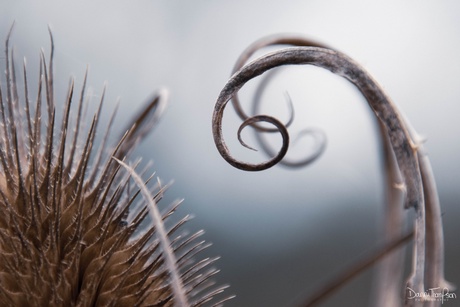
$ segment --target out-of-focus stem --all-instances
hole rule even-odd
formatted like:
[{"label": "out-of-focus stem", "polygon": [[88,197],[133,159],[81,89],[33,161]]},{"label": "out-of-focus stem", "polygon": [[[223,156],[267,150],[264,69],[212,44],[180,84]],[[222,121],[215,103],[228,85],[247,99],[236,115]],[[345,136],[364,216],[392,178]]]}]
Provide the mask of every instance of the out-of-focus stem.
[{"label": "out-of-focus stem", "polygon": [[[429,160],[425,153],[419,149],[418,155],[424,190],[426,207],[426,254],[425,277],[425,286],[427,290],[439,288],[436,292],[442,292],[444,289],[453,290],[454,286],[447,282],[444,277],[444,240],[440,204],[436,186],[433,174]],[[424,306],[434,307],[441,306],[442,300],[428,300]]]},{"label": "out-of-focus stem", "polygon": [[[404,228],[405,213],[402,205],[403,192],[398,187],[402,185],[402,180],[388,137],[384,131],[383,125],[379,120],[379,125],[382,142],[384,176],[386,189],[385,190],[385,203],[383,209],[383,222],[382,235],[385,242],[390,242],[402,235]],[[373,293],[370,304],[376,307],[381,307],[392,306],[396,307],[401,306],[403,293],[402,289],[403,281],[404,257],[405,251],[403,247],[387,255],[379,264],[376,271]]]}]

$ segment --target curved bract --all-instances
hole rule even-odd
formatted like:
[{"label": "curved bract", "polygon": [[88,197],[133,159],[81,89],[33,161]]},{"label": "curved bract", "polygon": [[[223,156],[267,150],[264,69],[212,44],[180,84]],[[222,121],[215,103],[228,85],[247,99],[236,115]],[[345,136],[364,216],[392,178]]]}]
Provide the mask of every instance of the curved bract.
[{"label": "curved bract", "polygon": [[383,122],[391,140],[392,147],[396,155],[398,163],[405,180],[407,192],[407,206],[418,207],[423,199],[421,187],[421,182],[416,153],[416,149],[396,109],[380,87],[360,66],[351,59],[343,54],[333,50],[316,47],[291,47],[268,54],[248,64],[230,78],[218,97],[213,114],[212,127],[214,140],[220,153],[230,164],[234,163],[241,166],[259,170],[265,169],[274,165],[268,164],[255,165],[235,163],[222,137],[222,121],[224,108],[228,102],[243,85],[250,80],[273,68],[283,65],[301,65],[309,64],[324,68],[347,79],[355,85],[365,97],[377,117]]},{"label": "curved bract", "polygon": [[[405,208],[414,208],[416,212],[414,253],[414,265],[412,274],[409,279],[408,286],[417,291],[424,291],[425,255],[425,205],[418,151],[419,145],[414,142],[408,127],[395,106],[376,81],[356,62],[342,53],[332,49],[321,46],[313,46],[291,47],[272,52],[258,58],[242,67],[242,65],[258,47],[267,45],[259,42],[250,47],[240,58],[236,67],[240,69],[233,74],[224,87],[217,99],[214,110],[212,122],[213,137],[218,151],[227,162],[241,170],[257,171],[266,169],[275,165],[275,161],[281,161],[286,152],[288,140],[282,132],[283,144],[281,149],[271,160],[258,164],[246,163],[235,159],[231,154],[223,138],[222,131],[222,122],[224,110],[228,102],[232,100],[237,112],[242,119],[247,121],[248,117],[241,110],[237,96],[237,92],[250,80],[269,71],[274,68],[286,65],[312,65],[323,68],[348,80],[362,93],[376,117],[381,122],[380,131],[382,135],[387,135],[391,149],[394,153],[403,181],[402,187],[406,195],[405,202]],[[277,126],[278,131],[285,131]],[[278,38],[276,42],[283,41]],[[261,131],[260,127],[254,127]],[[273,122],[272,117],[269,122]]]},{"label": "curved bract", "polygon": [[[267,47],[274,46],[281,46],[285,45],[292,46],[301,46],[320,47],[327,48],[327,46],[320,43],[312,40],[308,38],[295,34],[284,34],[280,35],[274,35],[262,38],[258,40],[246,48],[241,54],[238,58],[233,68],[232,73],[233,74],[240,70],[249,60],[257,51]],[[247,119],[249,116],[245,114],[243,109],[239,100],[238,93],[234,93],[236,94],[232,97],[232,103],[235,110],[239,117],[243,120]],[[260,131],[275,132],[278,130],[264,128],[259,126],[253,126]],[[292,120],[292,111],[291,113],[291,117],[286,124],[287,128],[291,124]]]},{"label": "curved bract", "polygon": [[[283,46],[301,46],[320,47],[327,48],[327,46],[303,36],[296,34],[274,34],[260,39],[253,43],[244,50],[238,58],[231,73],[234,74],[244,66],[256,52],[265,48]],[[298,133],[298,137],[309,137],[314,139],[316,145],[310,153],[300,160],[288,160],[284,158],[280,160],[279,164],[289,167],[295,168],[309,165],[322,155],[326,147],[326,135],[321,129],[315,128],[305,128]],[[256,91],[254,97],[252,110],[253,114],[258,114],[257,109],[261,102],[262,93],[278,71],[272,70],[265,74]],[[261,148],[268,156],[273,157],[276,155],[262,136],[262,132],[277,132],[278,128],[268,128],[253,123],[252,127],[256,129],[255,137]],[[249,116],[244,112],[237,91],[231,100],[233,106],[237,114],[242,120],[246,120]],[[286,97],[290,114],[289,118],[284,125],[288,127],[293,123],[295,113],[292,102],[287,92]]]},{"label": "curved bract", "polygon": [[[284,158],[278,163],[281,165],[293,168],[297,168],[306,166],[312,163],[322,155],[326,148],[327,142],[327,137],[325,133],[322,129],[314,127],[307,127],[299,131],[292,139],[292,143],[296,142],[300,142],[300,139],[304,139],[311,138],[314,142],[314,146],[310,148],[308,154],[300,159],[290,159]],[[263,93],[266,89],[276,73],[280,71],[275,69],[267,72],[263,77],[254,94],[252,109],[252,114],[259,114],[259,108],[262,102]],[[252,126],[256,129],[255,138],[262,150],[270,157],[275,156],[276,152],[273,150],[268,141],[265,140],[262,132],[274,132],[269,129],[262,129]],[[285,124],[287,129],[294,120],[294,107],[291,99],[288,93],[286,91],[285,95],[289,105],[291,115],[289,119]],[[234,104],[235,102],[235,97],[231,99]]]}]

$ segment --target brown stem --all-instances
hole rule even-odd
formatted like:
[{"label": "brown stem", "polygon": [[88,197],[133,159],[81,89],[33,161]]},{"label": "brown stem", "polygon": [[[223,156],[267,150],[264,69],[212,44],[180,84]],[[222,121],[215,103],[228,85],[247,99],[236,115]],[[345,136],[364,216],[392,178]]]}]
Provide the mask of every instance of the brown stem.
[{"label": "brown stem", "polygon": [[411,232],[391,241],[379,249],[375,251],[368,256],[337,276],[332,280],[322,287],[319,291],[315,291],[315,295],[307,299],[301,306],[313,306],[323,300],[328,298],[333,292],[337,290],[362,272],[364,271],[380,260],[385,256],[393,252],[404,244],[409,242],[413,237],[414,233]]},{"label": "brown stem", "polygon": [[[322,155],[326,148],[327,141],[327,137],[325,133],[322,129],[313,127],[305,128],[298,132],[295,139],[299,139],[302,137],[308,137],[314,139],[315,145],[312,149],[309,149],[308,155],[298,160],[289,160],[285,158],[278,163],[282,165],[293,168],[297,168],[309,165],[315,161]],[[252,114],[259,114],[258,109],[261,102],[262,94],[274,76],[280,70],[271,70],[264,75],[254,95],[252,109]],[[270,158],[276,155],[276,153],[269,145],[267,141],[263,138],[261,129],[256,128],[255,137],[260,147]],[[291,116],[285,125],[287,127],[294,121],[294,111],[291,99],[286,92],[287,100],[289,102],[290,112]],[[232,100],[233,104],[239,103],[234,97]],[[264,131],[270,132],[269,128]]]},{"label": "brown stem", "polygon": [[381,120],[387,133],[405,185],[406,195],[405,208],[414,207],[416,211],[415,229],[414,260],[413,272],[407,285],[416,291],[422,292],[424,287],[425,247],[425,208],[422,184],[417,154],[417,147],[414,143],[402,118],[397,109],[375,80],[358,64],[342,53],[329,49],[314,47],[292,47],[268,54],[253,61],[245,66],[230,78],[218,97],[213,114],[212,128],[214,140],[217,148],[224,159],[232,165],[243,170],[254,171],[262,170],[270,167],[283,158],[286,142],[284,138],[282,150],[271,160],[258,164],[252,164],[239,161],[232,156],[223,139],[222,132],[222,122],[224,109],[229,100],[239,91],[244,84],[253,78],[273,68],[284,65],[301,65],[308,64],[321,67],[345,78],[355,85],[364,96],[377,117]]},{"label": "brown stem", "polygon": [[[299,46],[322,47],[327,48],[327,46],[318,42],[312,40],[308,38],[295,34],[277,34],[259,39],[245,49],[238,58],[232,70],[232,75],[241,69],[257,51],[267,47],[287,45],[292,46]],[[235,110],[238,115],[242,120],[246,120],[249,116],[244,111],[239,100],[238,93],[235,93],[232,99],[232,103]],[[257,131],[274,132],[278,131],[275,129],[265,128],[257,125],[253,126],[259,130]],[[288,127],[292,121],[292,111],[291,117],[285,125]]]},{"label": "brown stem", "polygon": [[[396,239],[402,235],[404,230],[405,218],[404,210],[401,205],[403,193],[400,188],[402,180],[388,137],[385,133],[383,125],[379,120],[380,135],[382,140],[383,158],[383,172],[385,175],[385,201],[383,211],[383,220],[382,235],[386,243]],[[384,257],[377,267],[374,283],[374,293],[372,296],[372,306],[379,307],[393,306],[397,307],[402,305],[402,284],[404,268],[404,259],[405,249],[400,248]]]}]

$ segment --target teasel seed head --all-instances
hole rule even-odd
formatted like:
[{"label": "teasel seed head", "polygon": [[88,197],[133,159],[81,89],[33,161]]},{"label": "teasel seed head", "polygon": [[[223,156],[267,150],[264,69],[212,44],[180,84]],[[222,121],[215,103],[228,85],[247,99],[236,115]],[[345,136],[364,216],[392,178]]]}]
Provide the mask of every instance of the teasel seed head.
[{"label": "teasel seed head", "polygon": [[17,70],[13,52],[9,48],[10,30],[5,43],[5,65],[6,83],[0,85],[0,306],[218,306],[229,298],[217,299],[225,287],[215,287],[210,278],[218,272],[211,267],[217,258],[194,261],[196,255],[209,245],[198,240],[202,232],[186,236],[177,233],[189,217],[185,217],[166,229],[165,223],[181,202],[177,202],[160,212],[158,205],[167,187],[151,177],[146,182],[139,180],[147,170],[136,172],[140,160],[128,163],[132,150],[156,123],[164,108],[167,94],[165,90],[159,91],[135,118],[114,147],[107,146],[114,117],[114,111],[99,148],[95,141],[104,98],[104,90],[97,110],[85,131],[83,110],[86,103],[86,73],[77,103],[73,108],[75,82],[71,79],[60,125],[56,121],[56,106],[54,94],[53,55],[55,46],[51,35],[51,52],[48,65],[43,51],[40,56],[40,69],[37,91],[33,96],[28,90],[29,83],[25,62],[22,70],[24,91],[19,94]]}]

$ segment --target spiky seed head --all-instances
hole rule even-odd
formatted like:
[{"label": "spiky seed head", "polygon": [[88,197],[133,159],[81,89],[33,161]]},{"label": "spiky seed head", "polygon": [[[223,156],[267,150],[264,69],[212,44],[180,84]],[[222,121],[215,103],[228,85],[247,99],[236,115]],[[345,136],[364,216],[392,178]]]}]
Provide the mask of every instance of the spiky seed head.
[{"label": "spiky seed head", "polygon": [[[24,93],[19,93],[14,57],[9,48],[10,29],[5,46],[6,83],[0,85],[0,306],[202,306],[207,304],[220,305],[225,299],[215,303],[214,297],[222,291],[224,287],[213,289],[210,279],[217,271],[209,267],[216,259],[193,260],[195,254],[208,246],[202,242],[195,243],[201,232],[188,237],[174,236],[187,217],[174,224],[170,229],[165,229],[164,222],[175,210],[180,203],[174,204],[160,215],[159,219],[148,223],[147,217],[152,210],[158,211],[157,205],[166,188],[159,181],[155,184],[136,181],[140,189],[133,189],[131,175],[140,178],[134,167],[125,164],[133,148],[151,129],[164,107],[166,91],[160,91],[137,116],[115,146],[107,146],[108,131],[105,135],[98,150],[95,141],[104,93],[99,106],[86,130],[80,125],[83,121],[82,110],[85,103],[86,74],[76,107],[72,107],[74,95],[74,81],[70,82],[61,124],[56,123],[56,106],[54,94],[53,57],[54,45],[51,36],[51,53],[48,66],[43,51],[40,58],[40,74],[38,78],[38,91],[34,94],[28,93],[28,79],[25,63],[23,69]],[[178,298],[177,287],[184,297]],[[141,190],[145,200],[137,196]],[[169,255],[164,249],[168,243]]]}]

